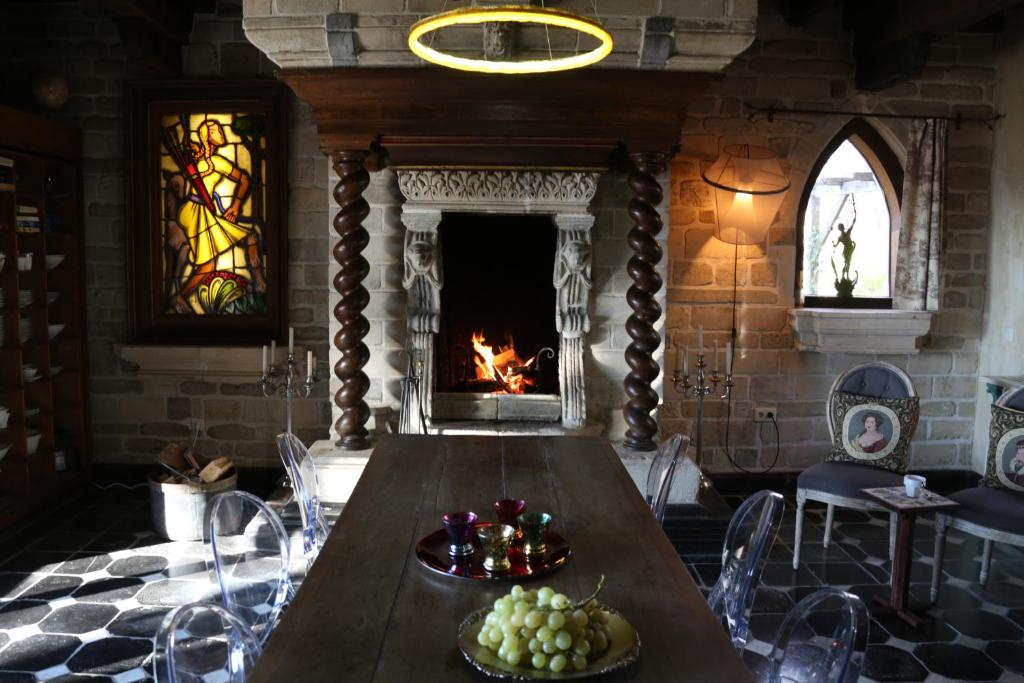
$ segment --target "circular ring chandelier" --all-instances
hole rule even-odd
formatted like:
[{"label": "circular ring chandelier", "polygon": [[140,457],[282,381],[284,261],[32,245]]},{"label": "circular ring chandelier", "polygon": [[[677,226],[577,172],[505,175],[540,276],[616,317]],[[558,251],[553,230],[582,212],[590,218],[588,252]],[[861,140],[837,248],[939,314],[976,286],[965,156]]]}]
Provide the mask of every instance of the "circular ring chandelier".
[{"label": "circular ring chandelier", "polygon": [[[600,23],[577,14],[540,7],[510,5],[506,6],[461,8],[428,17],[417,22],[411,27],[408,37],[408,44],[411,51],[425,61],[457,70],[499,74],[527,74],[569,70],[583,67],[599,62],[611,53],[613,45],[612,36]],[[538,60],[508,61],[496,61],[462,57],[437,50],[421,40],[425,35],[446,27],[491,23],[508,22],[523,24],[537,24],[568,29],[597,38],[601,44],[592,50],[571,56]]]}]

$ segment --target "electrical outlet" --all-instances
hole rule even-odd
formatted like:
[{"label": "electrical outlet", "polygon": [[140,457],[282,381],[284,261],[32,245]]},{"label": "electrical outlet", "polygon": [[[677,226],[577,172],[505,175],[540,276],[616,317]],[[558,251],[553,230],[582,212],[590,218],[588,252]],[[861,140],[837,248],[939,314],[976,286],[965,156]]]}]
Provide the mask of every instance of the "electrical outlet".
[{"label": "electrical outlet", "polygon": [[778,417],[776,407],[772,405],[766,405],[761,404],[755,405],[754,412],[754,419],[755,423],[770,422]]}]

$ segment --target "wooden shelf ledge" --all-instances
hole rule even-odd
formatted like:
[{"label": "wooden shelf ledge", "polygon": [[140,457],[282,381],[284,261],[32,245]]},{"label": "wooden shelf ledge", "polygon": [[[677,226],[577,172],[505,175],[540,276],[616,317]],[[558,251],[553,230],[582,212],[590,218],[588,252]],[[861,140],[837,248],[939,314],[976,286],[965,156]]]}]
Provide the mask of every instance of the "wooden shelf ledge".
[{"label": "wooden shelf ledge", "polygon": [[[120,359],[135,366],[138,374],[151,375],[186,376],[194,377],[198,375],[250,379],[254,382],[260,371],[261,353],[259,347],[226,347],[118,345],[116,351]],[[278,363],[283,362],[286,350],[278,348]]]}]

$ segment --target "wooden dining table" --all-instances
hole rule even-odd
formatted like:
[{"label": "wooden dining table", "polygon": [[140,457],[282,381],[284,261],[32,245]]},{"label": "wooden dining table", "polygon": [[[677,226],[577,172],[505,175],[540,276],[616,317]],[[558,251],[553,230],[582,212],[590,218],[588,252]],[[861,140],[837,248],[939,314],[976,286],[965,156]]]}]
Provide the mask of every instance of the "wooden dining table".
[{"label": "wooden dining table", "polygon": [[572,545],[570,561],[551,574],[529,580],[526,587],[549,586],[575,599],[590,594],[603,574],[607,579],[598,600],[620,612],[636,627],[641,643],[638,659],[627,668],[601,677],[601,681],[623,681],[736,683],[753,679],[608,441],[589,437],[384,436],[376,446],[365,470],[318,557],[248,678],[251,683],[474,681],[490,680],[465,660],[456,643],[458,625],[468,613],[490,605],[513,587],[510,582],[467,579],[436,574],[420,564],[414,551],[418,540],[441,528],[441,516],[450,511],[475,510],[483,520],[494,520],[493,500],[523,497],[531,510],[553,515],[552,527]]}]

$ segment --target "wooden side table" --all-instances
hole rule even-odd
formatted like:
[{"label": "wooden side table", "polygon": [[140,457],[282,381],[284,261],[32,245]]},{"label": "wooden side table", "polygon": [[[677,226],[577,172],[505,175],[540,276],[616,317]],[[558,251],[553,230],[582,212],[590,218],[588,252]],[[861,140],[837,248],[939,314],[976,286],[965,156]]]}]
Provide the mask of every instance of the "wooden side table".
[{"label": "wooden side table", "polygon": [[905,609],[909,588],[915,519],[920,513],[939,511],[959,506],[959,503],[924,489],[920,490],[918,497],[914,498],[907,497],[904,486],[896,487],[866,488],[861,491],[881,505],[897,514],[897,524],[894,554],[892,561],[891,586],[888,600],[875,595],[876,602],[892,610],[902,619],[914,627],[918,627],[922,619]]}]

